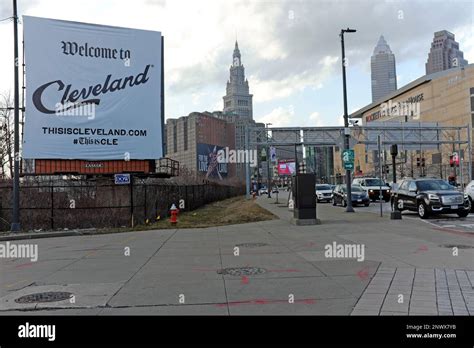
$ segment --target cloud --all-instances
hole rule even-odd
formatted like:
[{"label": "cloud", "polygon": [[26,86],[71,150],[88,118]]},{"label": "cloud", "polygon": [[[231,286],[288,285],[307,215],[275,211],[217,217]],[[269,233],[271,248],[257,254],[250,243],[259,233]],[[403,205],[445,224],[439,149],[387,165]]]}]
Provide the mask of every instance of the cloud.
[{"label": "cloud", "polygon": [[285,77],[278,79],[272,79],[262,80],[256,75],[251,75],[249,79],[252,81],[252,92],[254,95],[254,102],[265,102],[288,97],[295,93],[300,92],[309,87],[317,89],[322,88],[324,82],[330,74],[334,72],[337,63],[339,59],[338,57],[325,56],[315,65],[314,69],[304,71],[296,75],[291,74]]},{"label": "cloud", "polygon": [[273,127],[284,127],[289,126],[292,122],[294,118],[294,109],[292,105],[287,108],[281,107],[281,106],[274,109],[269,113],[263,116],[257,118],[257,122],[266,123],[271,123]]},{"label": "cloud", "polygon": [[[30,15],[162,31],[165,39],[166,114],[175,112],[185,103],[199,110],[209,109],[222,99],[194,98],[197,104],[193,105],[193,96],[206,89],[219,96],[224,94],[232,57],[234,41],[238,39],[246,72],[255,104],[275,101],[293,96],[308,88],[323,88],[330,79],[341,74],[337,67],[341,53],[339,33],[342,27],[352,27],[358,29],[356,33],[346,35],[346,53],[351,65],[361,66],[363,71],[369,72],[371,54],[380,35],[383,33],[396,57],[397,65],[406,61],[417,61],[422,72],[434,31],[445,29],[454,32],[467,59],[474,63],[473,16],[473,6],[471,1],[387,1],[369,0],[359,1],[345,0],[335,1],[319,0],[315,1],[283,0],[279,1],[219,0],[137,0],[132,3],[128,0],[84,0],[77,2],[54,0],[30,1],[22,0],[19,7],[20,13]],[[12,88],[13,80],[11,54],[0,56],[0,76],[4,77],[0,82],[0,90]],[[11,47],[11,25],[0,24],[0,36],[7,47]],[[11,0],[0,0],[0,16],[5,17],[11,15]]]}]

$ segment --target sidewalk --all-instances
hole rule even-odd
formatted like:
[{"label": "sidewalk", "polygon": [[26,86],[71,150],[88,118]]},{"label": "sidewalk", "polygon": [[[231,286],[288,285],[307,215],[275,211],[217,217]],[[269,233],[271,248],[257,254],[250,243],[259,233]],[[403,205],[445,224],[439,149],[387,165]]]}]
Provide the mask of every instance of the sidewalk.
[{"label": "sidewalk", "polygon": [[[311,227],[315,232],[325,235],[330,228],[334,236],[366,245],[366,261],[381,262],[375,275],[357,302],[351,315],[474,315],[474,249],[459,249],[459,255],[454,257],[452,248],[443,247],[443,244],[474,247],[474,234],[454,235],[448,231],[443,232],[420,220],[405,217],[402,221],[389,219],[388,213],[383,217],[356,208],[356,214],[346,213],[343,209],[326,204],[318,204],[317,213],[323,224]],[[285,221],[289,221],[292,214],[288,209],[274,203],[272,199],[261,198],[257,202]],[[322,258],[317,252],[305,253],[305,257],[316,259],[320,262],[317,266],[321,267]]]},{"label": "sidewalk", "polygon": [[[38,262],[21,259],[0,259],[0,315],[22,314],[161,315],[335,315],[460,314],[473,314],[473,249],[460,249],[456,257],[444,244],[474,245],[473,235],[453,234],[416,219],[390,220],[358,208],[354,214],[344,213],[343,208],[325,204],[318,204],[318,214],[321,224],[313,226],[295,226],[290,223],[291,212],[282,204],[275,204],[273,199],[259,197],[256,202],[281,218],[262,222],[197,229],[156,230],[57,238],[29,239],[23,244],[37,244],[39,252]],[[334,243],[365,245],[364,260],[359,262],[354,258],[329,258],[325,256],[325,247]],[[67,300],[50,303],[18,303],[14,300],[22,296],[45,291],[65,291],[75,294],[75,304]],[[398,303],[399,295],[403,295],[403,303]],[[129,250],[129,256],[124,256],[124,250]]]}]

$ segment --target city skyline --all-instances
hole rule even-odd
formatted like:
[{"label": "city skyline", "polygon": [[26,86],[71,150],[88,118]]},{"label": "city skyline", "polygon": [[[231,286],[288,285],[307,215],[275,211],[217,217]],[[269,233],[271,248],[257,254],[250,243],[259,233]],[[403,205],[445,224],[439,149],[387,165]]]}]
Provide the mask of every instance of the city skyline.
[{"label": "city skyline", "polygon": [[[328,3],[285,1],[274,3],[251,2],[246,6],[239,2],[202,1],[199,5],[184,1],[139,1],[132,7],[121,1],[109,0],[99,4],[90,0],[66,6],[58,0],[42,1],[41,7],[36,1],[19,1],[19,14],[163,31],[165,38],[165,54],[166,118],[175,118],[196,111],[211,111],[222,110],[222,87],[228,77],[229,55],[236,38],[245,49],[245,62],[253,99],[253,115],[256,122],[270,122],[275,126],[314,126],[342,124],[342,99],[339,32],[342,27],[354,27],[358,32],[348,37],[346,42],[349,113],[371,102],[370,56],[374,45],[381,33],[390,38],[390,45],[397,58],[398,87],[403,86],[425,74],[425,64],[434,32],[445,29],[455,34],[467,61],[474,60],[474,46],[472,22],[474,7],[470,3],[461,1],[448,4],[439,3],[435,8],[425,1],[409,2],[345,2],[347,11],[339,13],[338,6]],[[0,58],[0,73],[3,77],[0,83],[0,92],[11,90],[13,78],[12,69],[13,59],[7,55]],[[0,23],[0,33],[7,48],[13,46],[11,20]],[[11,15],[11,1],[2,0],[0,14],[2,19]],[[366,23],[359,13],[384,18],[381,22]],[[187,4],[187,11],[182,11],[183,3]],[[467,16],[455,16],[463,12]],[[177,22],[169,18],[181,18]],[[426,13],[422,18],[417,14]]]}]

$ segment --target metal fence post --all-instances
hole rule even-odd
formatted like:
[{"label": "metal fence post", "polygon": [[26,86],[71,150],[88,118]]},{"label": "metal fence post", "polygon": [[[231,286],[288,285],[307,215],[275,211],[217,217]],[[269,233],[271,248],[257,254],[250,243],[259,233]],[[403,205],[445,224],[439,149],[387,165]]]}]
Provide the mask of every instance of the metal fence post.
[{"label": "metal fence post", "polygon": [[144,183],[144,219],[146,222],[147,218],[147,185],[148,184]]},{"label": "metal fence post", "polygon": [[131,226],[133,229],[134,225],[134,199],[133,195],[134,193],[133,188],[134,182],[133,178],[133,174],[131,174],[130,177],[130,206],[131,222]]},{"label": "metal fence post", "polygon": [[51,203],[51,228],[53,231],[54,227],[54,187],[55,186],[51,185],[51,199],[50,197]]}]

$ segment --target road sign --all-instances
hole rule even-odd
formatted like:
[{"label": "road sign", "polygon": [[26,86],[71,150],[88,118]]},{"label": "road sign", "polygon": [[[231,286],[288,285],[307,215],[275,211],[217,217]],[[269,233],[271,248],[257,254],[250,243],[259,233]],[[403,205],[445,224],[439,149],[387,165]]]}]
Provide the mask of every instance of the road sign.
[{"label": "road sign", "polygon": [[270,148],[270,158],[272,163],[276,163],[277,161],[276,152],[276,148],[272,146]]},{"label": "road sign", "polygon": [[354,154],[354,150],[351,149],[347,149],[342,151],[342,158],[343,162],[354,162],[355,155]]},{"label": "road sign", "polygon": [[120,185],[126,185],[130,184],[130,174],[115,174],[114,177],[115,184]]},{"label": "road sign", "polygon": [[344,169],[347,170],[353,170],[354,168],[354,163],[344,163]]},{"label": "road sign", "polygon": [[353,170],[354,168],[354,150],[351,149],[347,149],[342,151],[342,157],[343,165],[345,170]]}]

